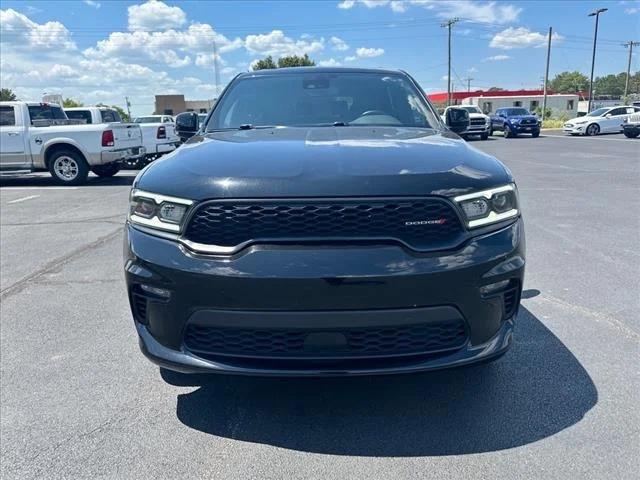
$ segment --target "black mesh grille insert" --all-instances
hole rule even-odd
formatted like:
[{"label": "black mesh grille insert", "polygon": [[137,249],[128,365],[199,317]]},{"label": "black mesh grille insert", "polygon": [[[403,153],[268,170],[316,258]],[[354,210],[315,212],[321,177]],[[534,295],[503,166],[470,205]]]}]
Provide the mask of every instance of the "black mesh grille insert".
[{"label": "black mesh grille insert", "polygon": [[463,234],[463,228],[453,207],[445,200],[433,198],[420,199],[300,200],[215,202],[205,203],[197,209],[186,228],[185,238],[196,243],[232,247],[251,241],[350,240],[389,239],[399,240],[418,250],[433,250],[451,248],[459,243]]},{"label": "black mesh grille insert", "polygon": [[470,119],[470,124],[473,125],[485,125],[485,119],[483,118],[477,118],[475,119]]},{"label": "black mesh grille insert", "polygon": [[142,323],[146,323],[147,311],[147,298],[143,295],[135,290],[132,293],[132,298],[134,314],[137,320]]},{"label": "black mesh grille insert", "polygon": [[[404,326],[343,329],[336,331],[324,332],[295,329],[249,329],[212,327],[189,324],[185,334],[185,344],[188,349],[197,353],[260,357],[316,357],[385,356],[417,354],[460,348],[465,344],[467,337],[463,321],[458,320],[443,322]],[[313,344],[309,340],[315,336],[323,336],[331,340],[323,345],[322,341]],[[337,338],[343,339],[342,343],[332,341]]]},{"label": "black mesh grille insert", "polygon": [[519,287],[515,287],[508,290],[504,292],[504,318],[507,319],[512,317],[516,312],[519,302]]}]

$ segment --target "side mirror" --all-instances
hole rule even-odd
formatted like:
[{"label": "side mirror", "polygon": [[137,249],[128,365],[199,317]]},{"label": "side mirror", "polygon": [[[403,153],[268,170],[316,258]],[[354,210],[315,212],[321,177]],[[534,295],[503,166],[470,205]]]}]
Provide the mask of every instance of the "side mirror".
[{"label": "side mirror", "polygon": [[193,136],[197,132],[199,128],[198,115],[194,112],[185,112],[176,116],[175,123],[175,129],[179,136],[183,139],[187,139]]},{"label": "side mirror", "polygon": [[463,133],[467,131],[470,125],[469,114],[466,109],[458,108],[448,108],[446,112],[446,117],[445,121],[450,130],[456,133]]},{"label": "side mirror", "polygon": [[611,118],[612,115],[609,113],[605,115],[605,118]]}]

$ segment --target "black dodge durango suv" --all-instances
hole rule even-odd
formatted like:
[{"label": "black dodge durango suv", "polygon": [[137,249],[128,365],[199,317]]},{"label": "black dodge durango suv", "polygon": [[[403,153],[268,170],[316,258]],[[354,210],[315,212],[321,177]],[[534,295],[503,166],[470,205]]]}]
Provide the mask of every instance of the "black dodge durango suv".
[{"label": "black dodge durango suv", "polygon": [[132,186],[125,239],[125,272],[130,303],[143,354],[160,366],[185,373],[208,372],[259,375],[348,375],[411,372],[451,367],[495,359],[510,347],[523,282],[525,241],[516,185],[510,172],[500,161],[471,147],[456,134],[469,117],[451,108],[445,125],[412,77],[402,71],[311,67],[241,73],[228,85],[211,113],[188,143],[142,170]]}]

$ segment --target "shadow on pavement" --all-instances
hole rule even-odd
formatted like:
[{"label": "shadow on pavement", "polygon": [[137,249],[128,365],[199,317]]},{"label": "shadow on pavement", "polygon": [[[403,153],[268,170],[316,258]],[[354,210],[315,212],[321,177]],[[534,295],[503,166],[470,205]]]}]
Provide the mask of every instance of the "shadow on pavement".
[{"label": "shadow on pavement", "polygon": [[[26,175],[18,175],[14,176],[8,175],[2,175],[0,178],[0,187],[58,187],[62,186],[55,182],[49,174],[28,174]],[[110,186],[131,185],[138,171],[132,170],[119,172],[116,176],[109,178],[103,178],[90,174],[86,184],[78,186],[78,188],[105,186]]]},{"label": "shadow on pavement", "polygon": [[[597,390],[588,374],[567,348],[531,313],[521,307],[516,330],[516,342],[507,354],[495,363],[445,371],[410,375],[348,378],[288,379],[198,375],[186,377],[189,384],[201,386],[194,392],[177,395],[177,416],[186,426],[213,435],[308,452],[341,455],[372,456],[418,456],[451,455],[486,452],[521,446],[553,435],[579,422],[598,401]],[[185,376],[162,370],[163,380],[176,385],[184,385]]]}]

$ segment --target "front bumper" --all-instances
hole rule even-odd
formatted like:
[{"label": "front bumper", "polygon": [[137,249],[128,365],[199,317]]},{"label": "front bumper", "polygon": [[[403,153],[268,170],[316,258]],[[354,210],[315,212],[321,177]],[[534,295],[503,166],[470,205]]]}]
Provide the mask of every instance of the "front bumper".
[{"label": "front bumper", "polygon": [[587,123],[583,124],[574,124],[568,123],[563,125],[563,132],[567,134],[576,135],[582,135],[586,132],[585,131],[588,124]]},{"label": "front bumper", "polygon": [[155,152],[156,154],[160,154],[169,153],[173,151],[181,145],[180,141],[178,140],[179,141],[174,141],[166,143],[158,144],[156,145]]},{"label": "front bumper", "polygon": [[531,125],[527,124],[528,125],[516,124],[509,124],[510,127],[513,133],[518,134],[530,134],[540,132],[540,124]]},{"label": "front bumper", "polygon": [[[189,373],[208,372],[256,375],[349,375],[411,372],[452,367],[481,361],[503,354],[510,346],[517,306],[507,316],[503,297],[499,291],[485,296],[479,288],[508,280],[512,289],[517,288],[516,303],[519,299],[524,273],[524,233],[522,221],[518,220],[502,229],[473,239],[456,251],[438,254],[416,255],[398,246],[387,245],[342,247],[254,246],[230,258],[196,256],[172,241],[152,236],[127,224],[125,240],[125,272],[134,319],[143,353],[162,367]],[[453,349],[420,352],[409,355],[342,357],[339,349],[328,359],[311,355],[307,358],[284,358],[277,354],[257,357],[200,352],[188,347],[185,337],[188,326],[196,324],[213,328],[235,326],[262,330],[295,327],[311,333],[333,331],[352,326],[371,328],[382,326],[392,328],[414,322],[431,322],[448,315],[465,323],[465,342]],[[134,297],[142,284],[168,292],[167,297],[146,296],[144,318],[140,317]]]},{"label": "front bumper", "polygon": [[488,133],[491,129],[491,123],[485,123],[487,124],[477,125],[470,124],[466,134],[479,134]]}]

